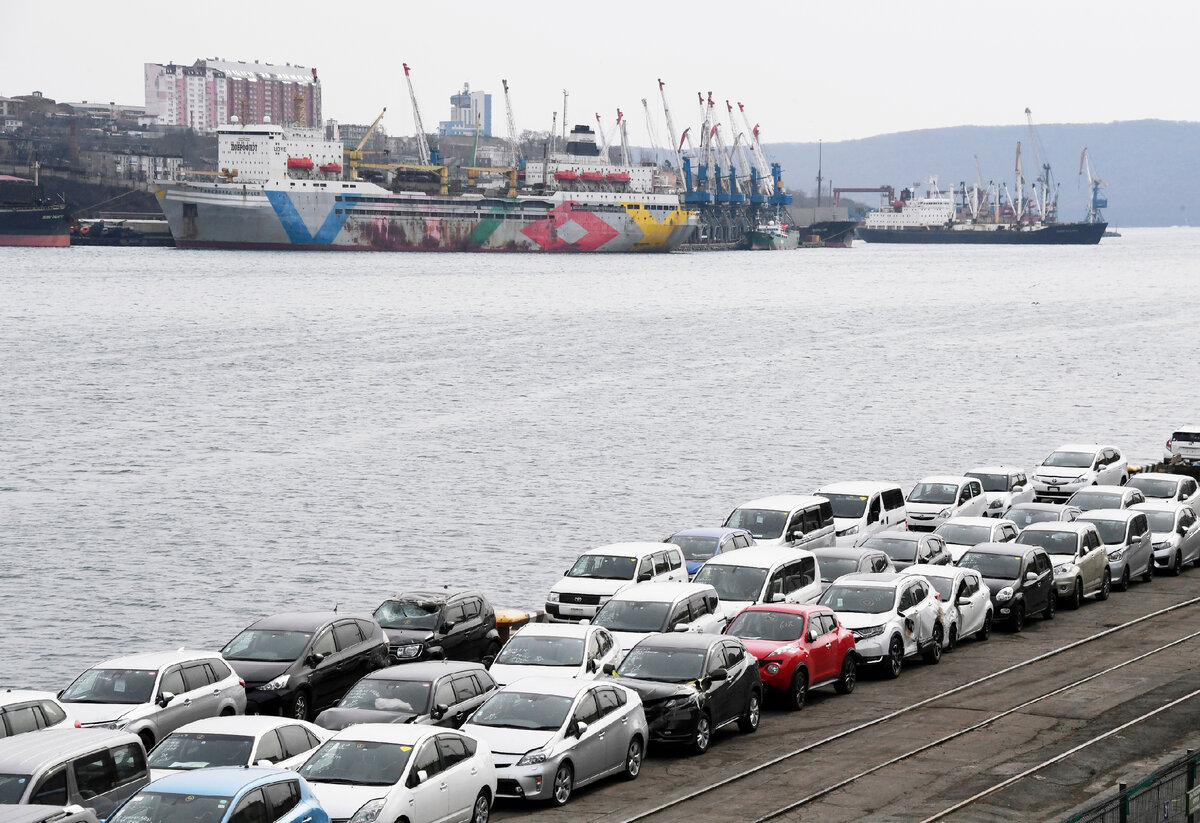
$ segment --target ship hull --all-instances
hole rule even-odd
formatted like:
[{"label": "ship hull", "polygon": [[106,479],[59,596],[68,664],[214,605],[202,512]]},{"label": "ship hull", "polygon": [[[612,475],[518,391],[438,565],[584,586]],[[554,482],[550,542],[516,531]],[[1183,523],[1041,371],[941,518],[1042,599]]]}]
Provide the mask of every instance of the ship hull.
[{"label": "ship hull", "polygon": [[759,230],[749,230],[745,235],[748,248],[752,250],[791,250],[799,247],[800,233],[796,231],[787,231],[782,233]]},{"label": "ship hull", "polygon": [[1004,226],[994,227],[965,224],[954,228],[934,227],[911,227],[888,229],[860,227],[857,231],[860,240],[870,243],[1047,245],[1097,245],[1105,231],[1107,223],[1055,223],[1042,226],[1027,227],[1018,229]]},{"label": "ship hull", "polygon": [[69,220],[65,206],[30,206],[8,207],[0,206],[0,246],[43,247],[62,247],[69,246]]}]

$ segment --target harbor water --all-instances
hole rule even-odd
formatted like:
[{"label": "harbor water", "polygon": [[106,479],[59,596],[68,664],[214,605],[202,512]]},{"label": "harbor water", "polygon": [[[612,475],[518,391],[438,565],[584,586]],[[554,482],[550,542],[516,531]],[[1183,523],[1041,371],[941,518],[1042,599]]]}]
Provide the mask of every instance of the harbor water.
[{"label": "harbor water", "polygon": [[546,591],[581,550],[607,542],[661,539],[678,528],[720,524],[736,504],[774,492],[805,492],[830,481],[861,478],[898,481],[907,489],[921,476],[1000,462],[1029,467],[1062,442],[1103,441],[1134,457],[1157,458],[1173,428],[1198,416],[1196,229],[1127,229],[1094,247],[855,246],[851,249],[605,256],[228,252],[143,248],[0,249],[0,685],[61,689],[92,662],[131,651],[181,647],[216,648],[260,615],[303,610],[367,611],[399,590],[448,586],[479,587],[498,605],[541,608]]}]

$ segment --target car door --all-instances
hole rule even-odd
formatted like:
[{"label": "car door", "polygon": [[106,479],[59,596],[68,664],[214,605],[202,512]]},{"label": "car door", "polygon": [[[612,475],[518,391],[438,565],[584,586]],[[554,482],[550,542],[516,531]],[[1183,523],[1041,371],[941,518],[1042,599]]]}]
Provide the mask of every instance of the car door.
[{"label": "car door", "polygon": [[350,619],[335,623],[333,629],[334,638],[338,651],[338,661],[335,667],[337,673],[339,696],[347,691],[355,683],[373,670],[370,648],[362,634],[360,626],[356,620]]},{"label": "car door", "polygon": [[441,723],[458,729],[465,721],[484,701],[486,697],[474,673],[469,672],[455,676],[452,681],[453,688],[456,702],[449,714],[453,716],[451,723]]},{"label": "car door", "polygon": [[[574,707],[571,718],[577,737],[571,751],[576,770],[575,780],[577,785],[592,779],[602,773],[608,760],[606,734],[606,730],[603,726],[594,686],[579,696]],[[579,722],[587,723],[587,728],[579,731]]]},{"label": "car door", "polygon": [[266,761],[273,765],[278,763],[286,757],[281,739],[276,729],[270,729],[263,733],[256,746],[250,762],[256,764]]},{"label": "car door", "polygon": [[1181,483],[1181,489],[1179,497],[1179,501],[1189,505],[1190,506],[1195,504],[1200,496],[1200,485],[1198,485],[1196,480],[1189,477],[1184,479]]},{"label": "car door", "polygon": [[450,801],[447,781],[442,774],[441,756],[434,737],[422,742],[411,762],[405,784],[410,793],[407,809],[402,809],[403,816],[412,821],[442,821],[448,816]]},{"label": "car door", "polygon": [[1139,512],[1131,522],[1134,557],[1128,562],[1132,562],[1131,574],[1136,574],[1145,571],[1153,561],[1152,535],[1145,514]]},{"label": "car door", "polygon": [[[183,665],[182,672],[186,690],[184,703],[185,709],[183,723],[215,716],[219,713],[220,691],[210,680],[210,669],[201,661]],[[160,733],[164,736],[170,730],[160,727]]]},{"label": "car door", "polygon": [[904,626],[904,642],[906,657],[916,654],[918,650],[918,643],[922,640],[918,602],[915,596],[914,580],[905,580],[898,585],[899,595],[897,610],[903,620]]},{"label": "car door", "polygon": [[482,781],[478,778],[479,768],[472,760],[472,754],[464,737],[456,734],[439,734],[435,739],[442,762],[442,774],[447,784],[448,806],[448,820],[465,821],[470,819],[474,801]]},{"label": "car door", "polygon": [[1081,538],[1080,556],[1078,561],[1087,590],[1098,589],[1102,582],[1104,573],[1108,568],[1107,556],[1097,532],[1091,530],[1084,533]]},{"label": "car door", "polygon": [[831,615],[821,612],[809,614],[805,637],[809,653],[810,683],[822,682],[831,679],[839,673],[840,663],[837,650],[834,645],[836,624]]},{"label": "car door", "polygon": [[454,721],[457,697],[455,693],[453,681],[454,674],[445,674],[435,681],[433,687],[432,713],[430,721],[433,725],[448,727],[457,727]]},{"label": "car door", "polygon": [[784,566],[784,590],[786,603],[814,603],[820,598],[822,588],[818,572],[818,564],[815,556],[807,556],[795,561],[790,562]]},{"label": "car door", "polygon": [[665,551],[670,570],[667,579],[676,582],[687,582],[688,578],[686,562],[681,549],[671,544]]},{"label": "car door", "polygon": [[1038,578],[1035,584],[1036,602],[1036,611],[1043,611],[1049,603],[1049,598],[1054,596],[1053,587],[1052,564],[1047,553],[1043,550],[1034,552],[1034,568],[1038,574]]},{"label": "car door", "polygon": [[442,639],[442,646],[446,659],[455,660],[469,660],[471,652],[469,641],[470,627],[466,613],[464,600],[456,600],[451,602],[445,607],[442,628],[444,635]]},{"label": "car door", "polygon": [[623,765],[632,732],[629,722],[629,713],[624,710],[625,696],[612,686],[599,686],[595,691],[597,701],[606,731],[608,771]]},{"label": "car door", "polygon": [[722,643],[711,644],[707,652],[704,668],[704,676],[709,678],[719,670],[726,673],[725,679],[710,679],[705,690],[708,705],[714,727],[721,725],[734,716],[733,712],[740,711],[740,706],[735,708],[734,684],[729,674]]},{"label": "car door", "polygon": [[187,692],[187,686],[183,678],[182,665],[171,665],[162,674],[156,697],[164,698],[168,695],[172,695],[171,699],[155,713],[155,723],[158,729],[157,739],[164,737],[171,731],[195,718],[191,717],[191,700]]},{"label": "car door", "polygon": [[884,490],[882,496],[884,511],[884,521],[887,528],[896,527],[905,522],[906,518],[905,502],[903,492],[898,488]]},{"label": "car door", "polygon": [[262,787],[257,787],[246,792],[237,802],[229,819],[229,823],[267,823],[272,819],[269,815],[269,809]]},{"label": "car door", "polygon": [[740,641],[733,639],[727,639],[723,641],[722,647],[731,686],[731,697],[730,718],[737,718],[743,716],[756,683],[760,682],[757,659],[748,653]]},{"label": "car door", "polygon": [[594,673],[602,672],[605,664],[610,663],[616,664],[620,655],[620,650],[615,640],[607,630],[601,627],[596,627],[593,633],[598,649],[598,654],[595,664]]},{"label": "car door", "polygon": [[[933,638],[934,628],[940,621],[941,608],[938,599],[934,596],[932,587],[923,578],[913,582],[919,617],[919,624],[921,628],[920,643],[927,643]],[[945,636],[945,627],[943,627],[943,636]]]},{"label": "car door", "polygon": [[310,809],[301,807],[301,794],[298,779],[289,779],[267,784],[261,787],[270,807],[270,812],[267,819],[281,823],[296,823],[303,820],[303,816],[308,816],[311,822]]},{"label": "car door", "polygon": [[313,666],[309,681],[314,697],[314,709],[319,709],[335,703],[344,691],[341,687],[341,675],[337,668],[339,662],[332,626],[325,626],[317,632],[313,639],[310,654],[320,656],[320,660]]},{"label": "car door", "polygon": [[1180,548],[1185,563],[1200,557],[1200,520],[1197,516],[1194,509],[1189,506],[1182,509],[1177,520],[1178,524],[1177,528],[1181,539]]},{"label": "car door", "polygon": [[1018,531],[1014,524],[1007,523],[998,523],[993,528],[993,541],[1002,543],[1015,541],[1018,535]]}]

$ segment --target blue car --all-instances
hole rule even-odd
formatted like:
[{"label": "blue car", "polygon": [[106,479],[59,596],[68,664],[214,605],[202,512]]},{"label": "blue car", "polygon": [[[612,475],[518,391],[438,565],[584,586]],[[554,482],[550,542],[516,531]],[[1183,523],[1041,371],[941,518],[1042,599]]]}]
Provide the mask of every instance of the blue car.
[{"label": "blue car", "polygon": [[309,784],[295,772],[271,767],[212,767],[172,774],[146,785],[109,815],[103,823],[277,823],[329,823],[328,815],[313,794]]},{"label": "blue car", "polygon": [[695,575],[704,562],[720,552],[757,545],[749,531],[739,528],[714,527],[688,529],[677,532],[663,541],[680,546],[684,554],[689,578]]}]

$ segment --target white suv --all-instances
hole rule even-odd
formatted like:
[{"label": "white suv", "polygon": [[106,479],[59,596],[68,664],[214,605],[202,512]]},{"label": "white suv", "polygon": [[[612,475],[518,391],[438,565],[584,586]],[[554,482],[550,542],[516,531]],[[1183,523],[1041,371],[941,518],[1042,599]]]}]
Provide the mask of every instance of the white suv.
[{"label": "white suv", "polygon": [[659,542],[612,543],[583,553],[561,579],[552,586],[545,605],[548,622],[576,622],[594,617],[599,610],[613,595],[640,582],[686,582],[688,578],[686,563],[680,546]]},{"label": "white suv", "polygon": [[987,503],[981,482],[975,478],[960,476],[929,476],[918,482],[910,492],[906,501],[906,514],[908,529],[914,531],[933,531],[949,518],[959,516],[984,517]]},{"label": "white suv", "polygon": [[47,728],[79,726],[52,693],[39,691],[8,689],[0,693],[0,739],[23,733]]},{"label": "white suv", "polygon": [[982,483],[987,502],[985,516],[1001,517],[1014,505],[1033,502],[1034,492],[1024,470],[999,465],[977,467],[966,472],[965,476],[979,479]]},{"label": "white suv", "polygon": [[639,641],[650,634],[678,631],[687,631],[705,633],[722,633],[728,621],[720,604],[719,596],[712,585],[685,583],[640,583],[616,594],[597,613],[594,624],[608,629],[622,650],[621,659]]},{"label": "white suv", "polygon": [[1032,470],[1035,501],[1062,503],[1077,491],[1089,485],[1124,485],[1129,478],[1127,462],[1119,450],[1114,447],[1097,444],[1065,444],[1052,453]]},{"label": "white suv", "polygon": [[853,546],[857,540],[883,530],[900,527],[905,521],[905,501],[901,488],[895,484],[864,481],[852,481],[829,484],[818,489],[812,494],[829,499],[832,505],[836,541],[838,545]]},{"label": "white suv", "polygon": [[821,585],[817,559],[812,552],[801,549],[751,547],[722,553],[708,560],[694,576],[693,582],[712,585],[717,591],[726,617],[731,619],[743,609],[751,605],[776,602],[805,603],[815,602],[821,593]]}]

